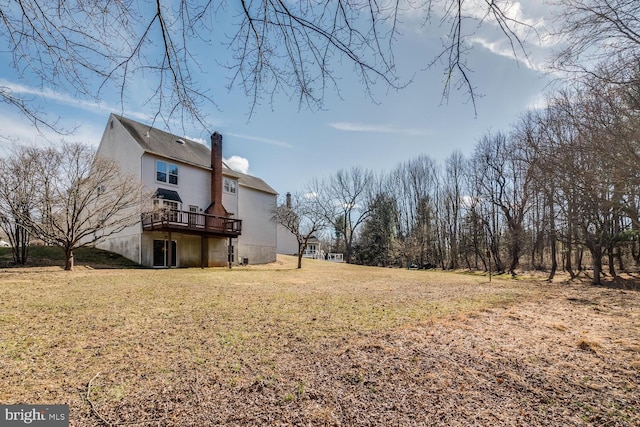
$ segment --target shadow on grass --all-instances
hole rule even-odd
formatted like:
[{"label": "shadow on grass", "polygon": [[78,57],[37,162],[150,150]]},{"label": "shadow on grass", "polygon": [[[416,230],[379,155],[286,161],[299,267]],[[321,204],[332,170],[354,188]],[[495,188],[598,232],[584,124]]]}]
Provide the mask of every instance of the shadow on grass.
[{"label": "shadow on grass", "polygon": [[640,291],[640,278],[632,275],[623,275],[625,276],[608,277],[601,280],[601,284],[597,286],[613,289],[629,290],[636,291]]},{"label": "shadow on grass", "polygon": [[[27,261],[25,265],[15,263],[12,254],[12,248],[0,248],[0,268],[12,268],[64,266],[65,261],[63,251],[59,247],[49,246],[31,246],[28,250]],[[85,247],[74,250],[74,264],[77,266],[85,266],[96,269],[104,269],[143,268],[142,266],[117,254],[95,248]]]},{"label": "shadow on grass", "polygon": [[592,275],[588,272],[583,270],[579,272],[574,279],[567,279],[567,281],[577,282],[602,288],[625,290],[636,291],[640,291],[640,273],[622,273],[612,276],[603,271],[601,278],[601,283],[598,285],[592,285]]}]

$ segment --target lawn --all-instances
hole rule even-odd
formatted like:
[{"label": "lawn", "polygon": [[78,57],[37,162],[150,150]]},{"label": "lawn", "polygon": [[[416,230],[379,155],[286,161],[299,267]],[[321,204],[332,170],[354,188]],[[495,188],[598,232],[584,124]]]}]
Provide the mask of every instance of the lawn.
[{"label": "lawn", "polygon": [[281,257],[276,264],[229,269],[104,269],[79,265],[75,272],[64,272],[58,267],[9,268],[0,270],[0,403],[69,403],[72,426],[115,425],[184,426],[229,425],[249,426],[276,425],[398,425],[640,425],[640,293],[560,281],[550,284],[535,278],[516,280],[469,274],[374,268],[305,260],[303,270],[296,270],[293,257]]}]

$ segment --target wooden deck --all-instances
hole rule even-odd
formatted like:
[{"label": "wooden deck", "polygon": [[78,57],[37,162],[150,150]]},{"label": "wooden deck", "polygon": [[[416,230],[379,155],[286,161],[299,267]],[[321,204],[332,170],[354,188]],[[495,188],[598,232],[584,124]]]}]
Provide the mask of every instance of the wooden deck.
[{"label": "wooden deck", "polygon": [[240,236],[242,229],[242,220],[186,211],[174,210],[168,210],[160,212],[142,214],[142,227],[144,231],[167,231],[198,235],[208,237],[229,237],[234,238]]}]

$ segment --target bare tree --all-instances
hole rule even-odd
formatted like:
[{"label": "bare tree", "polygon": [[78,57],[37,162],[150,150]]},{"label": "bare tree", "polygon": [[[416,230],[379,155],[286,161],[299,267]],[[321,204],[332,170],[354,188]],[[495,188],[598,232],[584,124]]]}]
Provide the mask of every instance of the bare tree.
[{"label": "bare tree", "polygon": [[[492,260],[487,256],[487,252],[491,239],[489,235],[490,228],[486,225],[490,222],[483,216],[484,210],[482,201],[477,192],[478,186],[469,186],[470,194],[467,194],[465,203],[460,236],[460,244],[461,252],[465,259],[468,270],[479,269],[479,261],[482,262],[484,271],[488,271]],[[467,180],[475,183],[472,175],[468,173]]]},{"label": "bare tree", "polygon": [[637,80],[637,72],[640,61],[640,3],[636,0],[562,0],[557,2],[558,35],[566,43],[564,48],[557,52],[554,62],[555,67],[581,76],[594,77],[606,83],[626,84]]},{"label": "bare tree", "polygon": [[32,176],[26,177],[38,188],[35,206],[32,214],[19,217],[32,234],[47,243],[60,247],[65,253],[65,270],[73,270],[73,251],[78,248],[92,244],[102,238],[118,232],[140,220],[140,209],[143,203],[142,186],[139,180],[120,174],[117,165],[113,162],[95,156],[94,150],[86,145],[78,144],[66,144],[57,149],[53,148],[40,149],[37,153],[37,164]]},{"label": "bare tree", "polygon": [[[392,87],[404,86],[396,74],[393,47],[400,35],[399,27],[403,15],[422,16],[428,25],[433,16],[448,30],[441,53],[434,58],[425,58],[432,65],[443,64],[446,76],[443,96],[447,97],[451,87],[464,88],[473,101],[476,97],[465,56],[471,46],[465,41],[481,23],[490,23],[499,27],[511,44],[513,51],[526,55],[520,29],[527,26],[510,13],[510,1],[481,0],[472,14],[466,9],[464,1],[432,0],[378,2],[330,0],[299,2],[244,0],[237,2],[217,2],[197,0],[73,0],[53,2],[45,0],[18,0],[0,4],[0,37],[6,49],[14,54],[11,65],[24,79],[43,89],[56,89],[74,96],[97,100],[114,90],[118,93],[123,107],[127,93],[141,75],[150,83],[150,90],[143,97],[167,124],[174,116],[205,122],[201,107],[215,105],[216,94],[208,91],[202,65],[195,54],[196,47],[226,45],[231,58],[218,58],[218,66],[231,70],[230,86],[240,85],[249,96],[252,107],[264,99],[271,100],[275,92],[288,92],[302,104],[320,106],[326,90],[339,88],[334,64],[351,63],[367,91],[379,80]],[[56,118],[46,117],[36,100],[6,86],[0,86],[0,99],[12,105],[38,126],[47,126],[60,131]],[[227,35],[228,27],[216,24],[221,21],[229,23],[236,31]]]},{"label": "bare tree", "polygon": [[318,205],[315,194],[309,193],[305,194],[297,194],[287,198],[286,203],[279,203],[274,210],[273,214],[273,218],[276,223],[281,225],[294,235],[298,244],[297,263],[297,269],[302,268],[302,259],[304,252],[307,247],[309,239],[325,228],[328,224],[326,217]]},{"label": "bare tree", "polygon": [[17,146],[7,158],[0,160],[0,228],[6,233],[12,247],[14,262],[18,264],[25,264],[27,260],[31,234],[25,223],[25,218],[31,218],[34,212],[37,194],[39,189],[32,178],[37,168],[38,156],[38,150],[29,147]]},{"label": "bare tree", "polygon": [[511,140],[505,135],[500,133],[485,136],[479,143],[476,149],[475,159],[482,170],[479,183],[484,190],[484,195],[502,214],[510,234],[509,249],[511,261],[509,267],[509,271],[512,275],[516,274],[515,270],[518,265],[522,250],[524,220],[529,207],[530,189],[533,177],[531,161],[526,145],[519,140],[530,138],[529,129],[524,128],[522,135],[518,136],[513,135]]},{"label": "bare tree", "polygon": [[638,121],[626,100],[626,90],[618,84],[603,84],[599,78],[593,78],[590,84],[579,85],[573,90],[564,90],[551,99],[545,115],[545,136],[541,141],[542,147],[538,152],[541,160],[539,164],[545,166],[555,194],[555,205],[561,215],[558,230],[554,230],[567,248],[564,266],[574,278],[574,268],[580,269],[583,247],[588,250],[593,271],[592,283],[600,284],[603,272],[602,261],[607,254],[609,259],[609,272],[615,276],[614,256],[621,262],[621,245],[629,236],[633,236],[632,224],[637,221],[634,192],[638,185],[637,158],[638,142],[633,129]]},{"label": "bare tree", "polygon": [[353,250],[354,240],[359,229],[370,214],[370,204],[373,181],[374,177],[372,172],[358,167],[353,167],[347,170],[340,170],[328,179],[323,181],[314,180],[311,184],[310,189],[313,194],[317,195],[317,201],[327,221],[333,228],[341,233],[344,240],[345,250],[345,262],[350,263]]},{"label": "bare tree", "polygon": [[[568,271],[573,279],[574,275],[571,263],[571,254],[573,246],[573,240],[569,237],[574,226],[568,215],[563,220],[565,231],[558,231],[558,223],[560,206],[566,206],[571,203],[565,198],[560,196],[563,192],[563,184],[558,177],[558,167],[562,169],[557,160],[562,156],[561,150],[568,146],[567,141],[572,139],[573,129],[570,122],[563,113],[563,107],[550,98],[548,105],[542,110],[530,113],[538,137],[529,139],[527,143],[534,152],[535,161],[533,170],[535,183],[534,188],[542,202],[543,229],[541,231],[546,238],[549,248],[551,262],[548,281],[552,281],[558,268],[557,251],[557,244],[561,242],[566,250],[562,252],[563,263],[562,268]],[[544,261],[540,261],[541,268]],[[564,210],[570,212],[571,208]]]},{"label": "bare tree", "polygon": [[403,243],[403,251],[407,262],[416,262],[422,265],[439,261],[436,257],[434,248],[436,220],[434,216],[434,201],[437,188],[437,168],[434,160],[424,154],[399,165],[391,174],[397,201],[399,222],[399,233]]},{"label": "bare tree", "polygon": [[447,243],[448,260],[446,264],[447,268],[451,269],[455,269],[459,267],[459,257],[461,214],[462,206],[463,176],[465,164],[465,160],[463,156],[459,151],[454,151],[445,161],[445,168],[442,186],[444,206],[441,206],[441,219],[445,232],[445,239]]}]

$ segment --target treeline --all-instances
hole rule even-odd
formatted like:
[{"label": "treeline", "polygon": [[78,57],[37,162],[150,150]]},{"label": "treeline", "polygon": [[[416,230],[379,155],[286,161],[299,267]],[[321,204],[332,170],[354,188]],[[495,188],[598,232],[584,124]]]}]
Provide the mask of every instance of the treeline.
[{"label": "treeline", "polygon": [[391,171],[379,174],[357,168],[341,171],[327,180],[312,182],[309,193],[316,197],[330,221],[332,251],[344,252],[347,262],[384,266],[404,266],[408,263],[423,267],[450,269],[492,270],[514,274],[523,269],[546,270],[551,278],[559,268],[574,277],[586,269],[592,270],[593,283],[600,283],[602,273],[615,276],[617,272],[638,267],[640,259],[640,80],[633,78],[622,84],[595,79],[584,81],[572,88],[559,91],[548,98],[546,107],[524,113],[511,128],[502,132],[489,132],[479,138],[470,157],[454,151],[441,165],[426,155],[404,162]]}]

